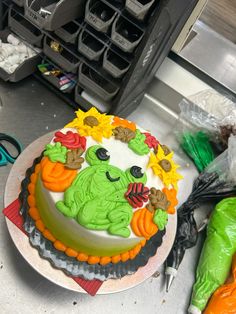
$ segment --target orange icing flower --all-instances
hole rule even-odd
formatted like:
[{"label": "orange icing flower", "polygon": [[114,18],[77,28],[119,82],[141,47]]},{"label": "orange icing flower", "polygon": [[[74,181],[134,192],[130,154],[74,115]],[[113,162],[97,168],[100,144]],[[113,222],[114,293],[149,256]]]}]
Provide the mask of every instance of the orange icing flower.
[{"label": "orange icing flower", "polygon": [[115,127],[121,126],[122,127],[128,128],[133,131],[137,130],[136,129],[136,127],[135,123],[129,121],[124,119],[118,118],[120,117],[115,116],[113,120],[112,126],[113,125]]},{"label": "orange icing flower", "polygon": [[159,144],[158,149],[156,154],[155,154],[151,152],[148,167],[152,168],[155,175],[159,176],[162,181],[163,181],[164,185],[168,187],[171,183],[173,185],[176,190],[177,188],[177,184],[179,180],[183,178],[176,170],[180,167],[178,165],[174,163],[173,158],[173,152],[170,153],[166,155],[164,149]]},{"label": "orange icing flower", "polygon": [[177,206],[178,202],[177,197],[176,199],[177,193],[177,192],[174,188],[170,189],[164,188],[162,191],[166,196],[168,200],[170,203],[169,207],[167,209],[168,214],[174,214],[175,212],[175,207]]},{"label": "orange icing flower", "polygon": [[99,113],[96,108],[92,107],[89,111],[85,112],[84,113],[81,109],[76,112],[77,118],[76,118],[71,122],[64,127],[67,127],[76,128],[81,136],[90,136],[95,140],[98,142],[102,142],[102,137],[109,138],[112,136],[112,129],[114,128],[111,124],[112,118],[113,117],[108,115]]},{"label": "orange icing flower", "polygon": [[75,170],[67,169],[62,163],[58,162],[53,163],[49,160],[50,159],[46,157],[42,159],[41,164],[42,169],[41,171],[41,175],[44,186],[49,190],[55,192],[64,192],[71,184],[75,178],[77,174],[77,170]]},{"label": "orange icing flower", "polygon": [[157,233],[158,229],[157,225],[153,222],[154,211],[150,212],[147,208],[141,208],[134,212],[132,220],[131,223],[131,227],[133,231],[137,236],[142,237],[143,237],[148,240],[155,234]]}]

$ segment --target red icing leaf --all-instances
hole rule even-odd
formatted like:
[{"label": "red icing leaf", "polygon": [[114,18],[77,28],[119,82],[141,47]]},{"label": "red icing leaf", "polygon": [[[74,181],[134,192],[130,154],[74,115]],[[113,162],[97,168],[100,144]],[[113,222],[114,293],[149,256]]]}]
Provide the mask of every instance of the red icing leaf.
[{"label": "red icing leaf", "polygon": [[143,133],[146,137],[145,143],[147,144],[149,148],[153,148],[154,149],[158,146],[159,142],[156,138],[149,133]]},{"label": "red icing leaf", "polygon": [[71,131],[67,131],[67,133],[65,134],[59,131],[55,133],[54,143],[55,142],[60,142],[61,144],[69,149],[74,149],[81,148],[84,150],[86,150],[86,138],[81,136],[77,133],[75,133]]},{"label": "red icing leaf", "polygon": [[133,208],[138,208],[143,206],[143,203],[148,201],[148,199],[149,189],[146,187],[141,183],[130,183],[128,187],[128,189],[126,193],[125,192],[125,197],[129,203]]}]

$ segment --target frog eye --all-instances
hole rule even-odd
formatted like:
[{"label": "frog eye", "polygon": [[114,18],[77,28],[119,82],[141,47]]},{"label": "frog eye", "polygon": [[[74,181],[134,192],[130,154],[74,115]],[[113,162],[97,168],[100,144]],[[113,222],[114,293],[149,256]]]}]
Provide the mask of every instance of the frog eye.
[{"label": "frog eye", "polygon": [[132,167],[126,170],[126,174],[128,181],[128,182],[135,183],[141,183],[146,184],[147,180],[147,174],[142,172],[142,168],[138,166],[132,166]]},{"label": "frog eye", "polygon": [[108,152],[105,148],[100,147],[102,148],[98,148],[95,153],[98,159],[102,161],[106,161],[110,159],[110,155],[109,157]]},{"label": "frog eye", "polygon": [[141,170],[142,170],[141,167],[136,166],[132,166],[130,169],[130,171],[131,175],[135,178],[142,178],[144,174],[143,174]]},{"label": "frog eye", "polygon": [[99,145],[93,145],[87,149],[85,157],[86,160],[91,166],[96,165],[104,164],[108,164],[109,162],[110,157],[107,150],[103,147]]}]

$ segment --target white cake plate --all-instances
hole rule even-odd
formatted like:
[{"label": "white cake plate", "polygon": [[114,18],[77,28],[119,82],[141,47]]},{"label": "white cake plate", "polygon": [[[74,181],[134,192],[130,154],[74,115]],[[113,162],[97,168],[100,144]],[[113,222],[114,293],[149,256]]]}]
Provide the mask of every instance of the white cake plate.
[{"label": "white cake plate", "polygon": [[[156,255],[150,258],[146,266],[140,268],[137,272],[132,275],[128,275],[120,279],[110,279],[104,282],[96,294],[105,294],[119,292],[136,286],[152,276],[165,261],[170,251],[174,241],[177,223],[177,214],[174,215],[170,215],[162,245],[158,249]],[[28,263],[40,274],[52,282],[64,288],[82,293],[86,293],[81,287],[70,278],[65,275],[63,271],[53,268],[51,264],[46,260],[40,257],[37,250],[30,245],[28,237],[14,225],[11,221],[6,218],[6,221],[9,232],[14,243],[19,251]],[[41,137],[29,145],[21,154],[13,166],[8,177],[5,190],[4,201],[6,207],[17,198],[20,192],[20,185],[25,176],[25,173],[28,168],[32,166],[33,160],[41,154],[46,144],[50,142],[55,132],[51,132]]]}]

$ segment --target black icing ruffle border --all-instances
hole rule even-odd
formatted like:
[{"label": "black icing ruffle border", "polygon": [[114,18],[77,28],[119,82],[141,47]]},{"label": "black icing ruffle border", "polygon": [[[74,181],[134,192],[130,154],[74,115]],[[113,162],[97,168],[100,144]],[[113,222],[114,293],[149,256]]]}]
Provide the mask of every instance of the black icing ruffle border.
[{"label": "black icing ruffle border", "polygon": [[66,256],[68,255],[55,249],[51,241],[45,238],[40,231],[36,228],[34,220],[28,215],[29,206],[27,200],[29,193],[27,188],[30,181],[30,176],[34,173],[35,167],[41,160],[43,156],[43,154],[35,159],[32,166],[27,169],[25,178],[21,184],[21,193],[18,195],[21,203],[20,213],[24,219],[24,223],[23,227],[28,234],[30,243],[34,248],[38,249],[39,255],[43,258],[48,260],[54,268],[60,269],[70,276],[79,277],[89,280],[97,279],[103,281],[110,279],[117,279],[134,273],[141,267],[145,266],[150,258],[156,254],[157,249],[162,243],[162,239],[165,234],[165,230],[159,232],[151,238],[141,250],[139,254],[132,260],[115,264],[110,263],[103,266],[99,264],[90,265],[86,262],[81,262],[74,258]]}]

